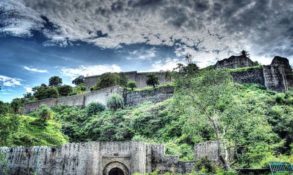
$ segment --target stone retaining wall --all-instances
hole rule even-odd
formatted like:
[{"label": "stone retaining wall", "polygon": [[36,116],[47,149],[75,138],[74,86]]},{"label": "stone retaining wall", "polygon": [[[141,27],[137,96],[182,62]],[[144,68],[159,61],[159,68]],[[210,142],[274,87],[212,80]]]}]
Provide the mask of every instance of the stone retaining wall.
[{"label": "stone retaining wall", "polygon": [[25,104],[24,109],[24,113],[28,113],[33,111],[39,108],[43,104],[52,107],[57,105],[74,106],[81,106],[83,107],[88,105],[91,103],[96,103],[98,102],[102,104],[106,105],[107,99],[114,93],[120,94],[124,99],[125,105],[130,106],[137,105],[146,101],[154,102],[154,103],[163,101],[172,96],[174,92],[174,87],[161,87],[154,90],[132,91],[126,90],[118,86],[113,87],[105,88],[97,91],[87,92],[89,93],[79,95],[63,97],[59,98],[53,98],[41,100],[34,102]]},{"label": "stone retaining wall", "polygon": [[174,87],[169,86],[167,87],[163,87],[157,88],[153,90],[153,89],[141,91],[125,91],[124,94],[124,98],[125,104],[131,106],[140,104],[147,101],[153,102],[155,103],[163,101],[171,97],[173,97],[172,96],[174,92]]},{"label": "stone retaining wall", "polygon": [[34,147],[16,147],[12,148],[4,147],[0,147],[0,154],[2,154],[7,163],[6,165],[10,174],[17,175],[29,175],[33,174],[44,175],[99,175],[108,175],[109,171],[114,168],[120,168],[124,173],[124,175],[138,173],[145,174],[157,170],[161,172],[168,172],[187,173],[191,172],[194,166],[194,162],[183,162],[179,161],[177,156],[166,156],[164,150],[165,150],[163,145],[153,145],[137,142],[88,142],[86,143],[72,143],[57,147],[36,146]]}]

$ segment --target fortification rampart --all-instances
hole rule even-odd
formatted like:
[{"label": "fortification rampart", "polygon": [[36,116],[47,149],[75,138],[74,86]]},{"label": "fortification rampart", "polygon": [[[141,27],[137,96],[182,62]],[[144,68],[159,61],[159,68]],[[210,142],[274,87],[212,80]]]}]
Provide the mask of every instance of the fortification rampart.
[{"label": "fortification rampart", "polygon": [[[141,72],[133,71],[131,72],[121,72],[120,74],[124,75],[127,79],[135,82],[137,87],[138,88],[142,88],[147,87],[146,80],[147,82],[147,76],[151,74],[153,74],[158,77],[160,85],[161,84],[165,84],[163,83],[171,82],[171,77],[170,77],[168,72]],[[100,76],[101,75],[95,75],[97,76],[93,76],[85,77],[85,85],[88,90],[92,87],[96,85]]]},{"label": "fortification rampart", "polygon": [[153,90],[135,91],[124,91],[124,99],[126,104],[130,106],[137,105],[146,101],[149,101],[155,103],[163,101],[173,96],[174,91],[174,87],[170,86],[165,86],[167,87],[163,87],[157,88]]},{"label": "fortification rampart", "polygon": [[99,90],[90,92],[83,94],[77,95],[58,98],[51,98],[25,104],[24,109],[24,113],[28,113],[33,111],[37,109],[42,105],[46,105],[50,107],[56,106],[58,105],[83,107],[88,105],[91,103],[100,103],[106,106],[107,99],[114,93],[120,94],[124,99],[125,105],[128,106],[138,105],[139,104],[148,101],[156,103],[156,102],[160,102],[169,98],[173,95],[174,88],[170,86],[166,87],[161,87],[154,89],[138,91],[130,91],[118,86],[114,86],[112,87],[106,88]]},{"label": "fortification rampart", "polygon": [[58,105],[73,106],[77,106],[81,107],[86,106],[91,103],[96,103],[98,102],[105,105],[107,100],[110,96],[111,94],[116,93],[123,95],[123,88],[122,88],[118,86],[114,86],[112,87],[106,88],[96,91],[89,92],[84,94],[77,95],[64,97],[58,98],[51,98],[25,104],[24,109],[24,113],[28,113],[33,111],[37,109],[42,105],[46,105],[50,107],[56,106]]},{"label": "fortification rampart", "polygon": [[[241,56],[232,56],[232,57],[220,61],[216,64],[216,68],[225,68],[232,69],[231,74],[234,80],[235,81],[241,83],[252,83],[261,85],[270,90],[279,91],[286,91],[293,86],[293,77],[292,70],[290,66],[289,61],[287,58],[276,56],[272,61],[271,65],[261,66],[255,66],[253,62],[249,58]],[[240,70],[232,70],[235,68],[240,68]],[[246,69],[242,67],[248,68]]]}]

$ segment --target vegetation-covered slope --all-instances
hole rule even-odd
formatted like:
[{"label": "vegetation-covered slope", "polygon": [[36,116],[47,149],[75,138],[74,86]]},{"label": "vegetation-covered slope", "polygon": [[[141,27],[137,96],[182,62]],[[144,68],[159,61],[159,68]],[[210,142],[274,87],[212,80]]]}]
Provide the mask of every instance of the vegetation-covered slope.
[{"label": "vegetation-covered slope", "polygon": [[[40,110],[27,116],[13,116],[9,114],[1,116],[1,138],[6,134],[2,133],[7,131],[9,136],[2,139],[1,145],[55,145],[65,143],[67,135],[70,142],[97,141],[117,141],[132,140],[148,142],[163,143],[167,146],[167,153],[180,155],[182,160],[191,160],[193,156],[193,148],[194,144],[205,141],[219,139],[223,141],[226,149],[231,149],[235,151],[234,162],[229,162],[229,166],[242,167],[259,167],[271,160],[278,160],[293,161],[292,155],[293,131],[293,96],[292,91],[284,93],[271,92],[255,85],[241,85],[233,83],[230,76],[226,71],[212,70],[206,70],[196,74],[176,75],[185,77],[175,78],[175,93],[172,98],[158,104],[145,103],[135,107],[127,107],[115,110],[105,109],[96,103],[85,108],[57,106],[53,108],[54,119],[46,120],[46,127],[39,122],[32,122],[43,116]],[[62,125],[62,130],[58,127]]]}]

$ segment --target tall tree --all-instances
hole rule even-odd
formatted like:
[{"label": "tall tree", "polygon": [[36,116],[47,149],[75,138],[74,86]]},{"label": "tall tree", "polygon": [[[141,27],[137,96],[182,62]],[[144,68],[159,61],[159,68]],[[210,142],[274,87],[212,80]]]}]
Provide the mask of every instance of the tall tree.
[{"label": "tall tree", "polygon": [[157,76],[153,74],[149,74],[151,75],[147,75],[147,77],[146,84],[150,86],[153,86],[154,90],[158,84],[159,86],[159,80]]},{"label": "tall tree", "polygon": [[62,83],[62,79],[61,78],[57,76],[54,76],[50,78],[49,81],[49,86],[60,86]]},{"label": "tall tree", "polygon": [[83,84],[85,79],[85,77],[84,76],[80,76],[76,78],[72,81],[73,84],[78,85]]}]

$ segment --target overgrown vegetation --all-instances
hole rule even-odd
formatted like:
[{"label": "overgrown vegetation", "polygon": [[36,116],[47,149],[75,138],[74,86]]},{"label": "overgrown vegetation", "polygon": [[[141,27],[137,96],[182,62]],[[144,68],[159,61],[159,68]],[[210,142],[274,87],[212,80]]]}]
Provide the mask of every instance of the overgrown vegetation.
[{"label": "overgrown vegetation", "polygon": [[[193,145],[201,142],[211,140],[221,140],[224,145],[223,150],[235,150],[235,155],[225,155],[234,157],[232,162],[224,157],[220,158],[224,167],[262,167],[272,160],[293,162],[293,92],[280,93],[269,91],[255,85],[241,85],[233,83],[229,74],[224,70],[204,70],[200,71],[194,66],[190,66],[190,70],[186,68],[174,77],[175,95],[171,98],[158,104],[145,103],[135,107],[124,107],[123,99],[115,95],[108,100],[108,110],[102,104],[91,104],[85,108],[57,106],[52,109],[43,107],[28,116],[13,114],[10,104],[0,103],[3,107],[0,111],[1,115],[0,126],[0,144],[8,146],[15,145],[53,145],[65,143],[68,136],[69,142],[98,141],[119,141],[132,140],[153,143],[164,143],[167,148],[167,153],[179,155],[182,160],[193,160]],[[214,168],[205,160],[201,160],[204,162],[197,166],[204,171],[210,171],[221,174],[220,170]],[[47,117],[53,115],[55,117]]]}]

